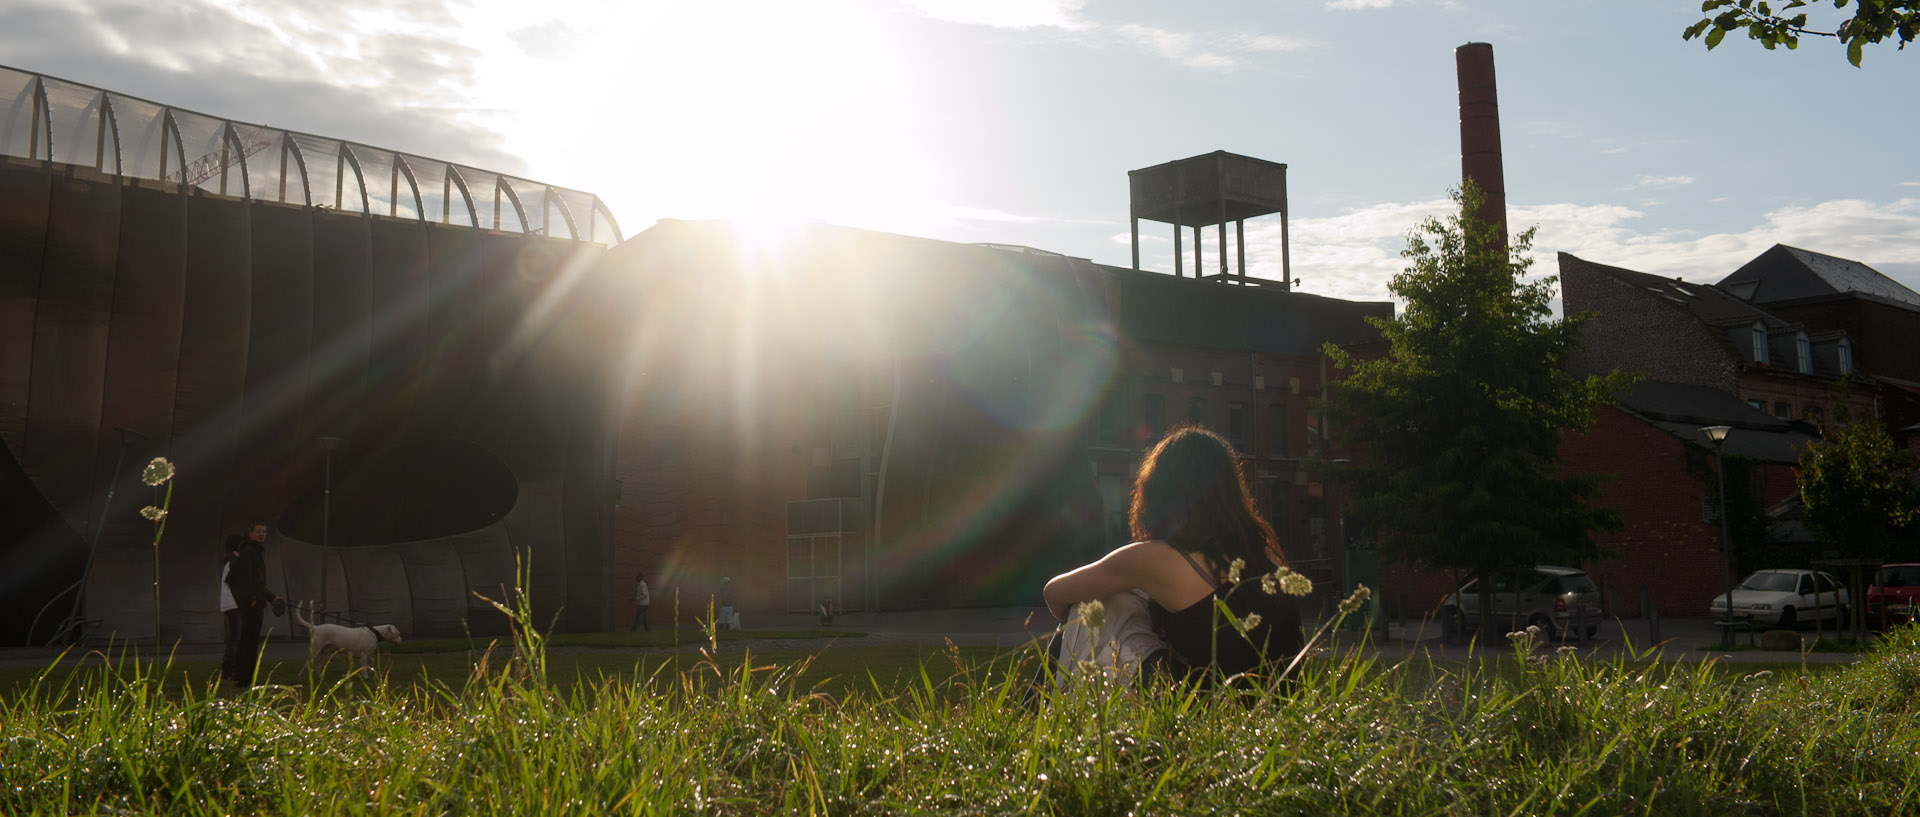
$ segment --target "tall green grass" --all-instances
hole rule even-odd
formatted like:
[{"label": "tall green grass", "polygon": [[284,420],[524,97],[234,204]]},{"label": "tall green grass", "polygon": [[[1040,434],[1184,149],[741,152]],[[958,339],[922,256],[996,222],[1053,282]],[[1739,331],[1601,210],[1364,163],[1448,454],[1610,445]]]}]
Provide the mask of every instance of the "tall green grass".
[{"label": "tall green grass", "polygon": [[0,703],[0,814],[914,814],[1572,814],[1727,815],[1920,813],[1920,735],[1914,702],[1920,690],[1920,634],[1899,632],[1854,667],[1820,674],[1736,673],[1721,665],[1589,658],[1521,643],[1500,662],[1381,662],[1350,650],[1307,661],[1292,686],[1231,692],[1091,684],[1023,703],[1035,653],[1021,650],[982,662],[952,651],[902,682],[866,678],[828,695],[804,661],[717,660],[714,654],[654,665],[647,675],[555,684],[537,643],[520,643],[521,660],[475,667],[455,683],[402,684],[356,675],[221,695],[206,689],[162,690],[170,668],[137,662],[48,673]]}]

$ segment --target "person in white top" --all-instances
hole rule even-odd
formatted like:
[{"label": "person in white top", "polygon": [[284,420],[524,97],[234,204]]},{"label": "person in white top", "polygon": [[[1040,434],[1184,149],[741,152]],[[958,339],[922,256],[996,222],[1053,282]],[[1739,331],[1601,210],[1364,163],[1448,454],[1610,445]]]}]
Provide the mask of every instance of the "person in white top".
[{"label": "person in white top", "polygon": [[237,661],[240,640],[241,618],[237,603],[228,582],[229,575],[241,543],[245,537],[241,535],[233,535],[228,537],[223,554],[222,567],[219,586],[219,606],[224,622],[224,647],[221,667],[223,676],[230,678]]},{"label": "person in white top", "polygon": [[630,630],[644,629],[650,632],[650,624],[648,620],[648,613],[650,606],[650,590],[645,578],[645,573],[637,573],[634,594],[635,609]]}]

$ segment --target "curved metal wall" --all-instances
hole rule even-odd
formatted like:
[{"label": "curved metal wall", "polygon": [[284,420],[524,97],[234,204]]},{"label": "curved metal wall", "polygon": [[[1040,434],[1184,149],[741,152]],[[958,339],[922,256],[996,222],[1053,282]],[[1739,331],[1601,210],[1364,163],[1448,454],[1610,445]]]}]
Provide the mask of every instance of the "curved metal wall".
[{"label": "curved metal wall", "polygon": [[[185,186],[111,177],[88,168],[0,158],[0,480],[0,644],[43,637],[68,613],[90,540],[98,539],[83,612],[105,620],[101,632],[144,638],[154,633],[152,528],[137,512],[155,497],[137,478],[147,459],[165,454],[180,466],[169,524],[159,552],[160,638],[217,641],[221,543],[256,520],[270,523],[270,582],[292,599],[324,599],[327,608],[422,635],[502,632],[503,621],[471,593],[498,596],[512,579],[516,551],[528,560],[537,612],[575,630],[604,624],[607,437],[600,355],[608,322],[592,276],[578,274],[602,248],[596,244],[214,195]],[[458,484],[420,507],[397,507],[381,475],[436,453],[435,440],[455,440],[498,462],[513,482],[512,504],[480,527],[403,541],[382,541],[361,519],[438,514],[433,502],[459,502]],[[357,538],[323,547],[319,541],[344,530]],[[338,438],[330,460],[321,438]]]}]

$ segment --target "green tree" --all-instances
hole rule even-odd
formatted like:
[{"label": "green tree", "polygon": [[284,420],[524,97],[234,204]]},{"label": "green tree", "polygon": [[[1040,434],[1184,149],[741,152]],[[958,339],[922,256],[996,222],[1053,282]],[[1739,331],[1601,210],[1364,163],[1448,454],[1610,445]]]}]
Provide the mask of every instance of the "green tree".
[{"label": "green tree", "polygon": [[1707,16],[1685,28],[1683,39],[1703,38],[1709,51],[1717,46],[1729,32],[1742,31],[1771,51],[1782,44],[1791,50],[1797,48],[1801,36],[1832,37],[1846,46],[1848,61],[1857,68],[1861,65],[1865,46],[1893,39],[1901,51],[1920,34],[1920,0],[1834,0],[1834,7],[1843,11],[1851,4],[1852,16],[1841,20],[1829,30],[1809,29],[1809,14],[1798,10],[1814,4],[1813,0],[1785,0],[1776,7],[1762,0],[1704,0],[1701,10]]},{"label": "green tree", "polygon": [[1565,366],[1587,315],[1555,321],[1550,307],[1555,278],[1526,279],[1533,228],[1500,245],[1496,229],[1475,216],[1484,195],[1470,183],[1451,196],[1460,209],[1444,221],[1430,218],[1409,235],[1408,265],[1388,286],[1406,305],[1393,319],[1372,319],[1390,348],[1384,356],[1367,361],[1329,344],[1325,353],[1350,374],[1338,383],[1330,413],[1347,424],[1347,439],[1364,447],[1364,461],[1343,473],[1352,488],[1350,510],[1357,521],[1380,530],[1382,555],[1425,569],[1462,571],[1479,581],[1481,621],[1491,622],[1490,576],[1542,563],[1575,564],[1604,554],[1589,534],[1623,526],[1617,511],[1592,506],[1601,476],[1560,474],[1559,444],[1562,432],[1590,424],[1595,402],[1606,401],[1632,381],[1628,374],[1570,377]]},{"label": "green tree", "polygon": [[1920,556],[1911,552],[1920,516],[1920,494],[1913,479],[1920,466],[1913,452],[1896,448],[1891,437],[1878,422],[1836,423],[1821,441],[1810,446],[1800,457],[1797,475],[1807,529],[1826,544],[1829,555],[1839,557]]}]

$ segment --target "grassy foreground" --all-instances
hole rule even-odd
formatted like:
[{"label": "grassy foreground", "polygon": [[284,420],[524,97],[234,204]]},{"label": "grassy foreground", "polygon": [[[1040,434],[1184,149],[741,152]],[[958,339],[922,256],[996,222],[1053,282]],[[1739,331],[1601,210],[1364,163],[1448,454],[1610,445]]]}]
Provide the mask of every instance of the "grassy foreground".
[{"label": "grassy foreground", "polygon": [[660,663],[640,674],[548,683],[553,668],[534,643],[524,664],[468,668],[456,683],[342,682],[262,687],[238,696],[211,696],[133,667],[48,672],[0,699],[0,813],[305,814],[1199,814],[1910,814],[1920,810],[1920,635],[1911,629],[1896,634],[1854,667],[1823,673],[1742,675],[1719,665],[1590,660],[1523,645],[1505,662],[1380,664],[1351,654],[1317,659],[1294,688],[1231,695],[1178,689],[1084,688],[1023,705],[1021,681],[1031,654],[937,656],[909,677],[820,692],[805,660]]}]

